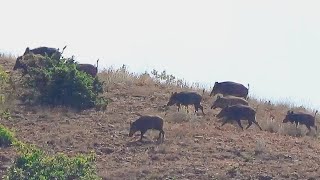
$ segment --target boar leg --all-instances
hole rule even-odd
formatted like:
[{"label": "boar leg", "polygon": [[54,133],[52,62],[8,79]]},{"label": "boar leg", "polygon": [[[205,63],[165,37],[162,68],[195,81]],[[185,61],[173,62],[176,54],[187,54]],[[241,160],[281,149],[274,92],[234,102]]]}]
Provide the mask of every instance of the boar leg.
[{"label": "boar leg", "polygon": [[247,129],[252,125],[252,121],[249,120],[248,122],[248,126],[245,128]]},{"label": "boar leg", "polygon": [[[164,138],[164,131],[162,130],[158,130],[160,131],[159,134],[158,140],[162,138],[163,140]],[[161,135],[162,135],[162,136],[161,137]]]},{"label": "boar leg", "polygon": [[225,125],[228,121],[228,119],[225,119],[221,126],[221,127]]},{"label": "boar leg", "polygon": [[308,127],[309,133],[311,130],[310,125],[306,125],[307,129]]},{"label": "boar leg", "polygon": [[257,121],[253,121],[259,128],[261,131],[262,129],[258,123]]},{"label": "boar leg", "polygon": [[196,105],[197,104],[194,105],[195,109],[195,113],[198,112],[199,108],[200,108],[204,116],[205,114],[203,110],[203,108],[200,104]]},{"label": "boar leg", "polygon": [[240,121],[240,119],[238,119],[236,120],[238,124],[241,128],[243,131],[243,127]]},{"label": "boar leg", "polygon": [[203,114],[204,116],[205,114],[203,110],[203,108],[200,104],[199,107],[201,110]]},{"label": "boar leg", "polygon": [[162,139],[164,140],[165,133],[162,129]]},{"label": "boar leg", "polygon": [[142,137],[143,139],[145,132],[146,134],[146,130],[141,130],[141,134],[139,142],[140,141],[142,141]]},{"label": "boar leg", "polygon": [[194,113],[196,114],[198,111],[198,107],[195,103],[194,105],[194,109],[195,109]]}]

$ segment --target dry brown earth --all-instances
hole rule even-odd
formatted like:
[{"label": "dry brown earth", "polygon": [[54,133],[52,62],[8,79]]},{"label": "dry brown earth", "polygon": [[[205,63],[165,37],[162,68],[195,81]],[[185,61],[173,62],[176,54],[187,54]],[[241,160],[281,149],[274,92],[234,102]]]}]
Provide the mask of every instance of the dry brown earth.
[{"label": "dry brown earth", "polygon": [[[287,135],[295,126],[288,124],[283,126],[281,122],[288,108],[284,105],[273,106],[260,102],[257,118],[259,122],[266,131],[261,131],[254,125],[248,129],[243,131],[235,124],[230,124],[220,127],[221,123],[213,116],[220,111],[210,109],[213,98],[208,96],[208,91],[204,96],[203,103],[206,115],[204,117],[200,112],[196,115],[183,111],[178,113],[176,107],[170,107],[166,115],[163,107],[167,102],[172,91],[180,91],[180,88],[158,84],[145,77],[136,78],[129,75],[120,76],[115,72],[105,72],[99,74],[100,78],[108,80],[107,91],[105,95],[113,100],[105,112],[97,112],[93,110],[88,110],[80,113],[62,108],[29,107],[17,104],[10,120],[1,120],[1,124],[15,130],[17,137],[22,141],[35,144],[50,153],[61,152],[71,155],[78,153],[86,153],[92,150],[97,153],[97,167],[99,175],[105,179],[261,179],[265,180],[273,178],[278,179],[320,179],[320,146],[318,138],[313,136],[294,137]],[[149,138],[142,143],[137,141],[140,137],[128,138],[129,121],[138,118],[134,113],[158,115],[165,119],[165,141],[161,144],[155,141],[158,131],[150,131],[145,135]],[[0,171],[1,177],[14,158],[16,152],[11,148],[0,148]],[[14,62],[2,59],[1,64],[8,69],[12,68]],[[248,102],[256,108],[258,101],[252,100]],[[274,123],[270,119],[270,114],[275,117]],[[305,127],[299,127],[301,131],[305,132]],[[269,129],[274,129],[276,133],[271,133]],[[192,112],[193,107],[189,107]]]}]

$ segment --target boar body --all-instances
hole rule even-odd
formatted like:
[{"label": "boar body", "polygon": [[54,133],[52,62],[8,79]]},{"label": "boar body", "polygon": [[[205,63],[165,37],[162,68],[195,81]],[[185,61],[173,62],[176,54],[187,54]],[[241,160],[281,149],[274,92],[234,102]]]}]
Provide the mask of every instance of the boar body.
[{"label": "boar body", "polygon": [[314,127],[317,132],[316,120],[315,122],[315,117],[318,111],[316,111],[314,116],[311,115],[306,113],[300,112],[298,112],[288,111],[286,116],[285,117],[283,121],[283,123],[291,122],[296,124],[296,128],[298,125],[299,124],[303,124],[307,127],[309,131],[311,131],[311,127]]},{"label": "boar body", "polygon": [[246,105],[238,104],[239,105],[228,106],[222,109],[217,116],[217,118],[223,118],[225,119],[221,126],[225,125],[228,121],[236,121],[241,128],[243,129],[243,127],[240,121],[243,120],[248,120],[249,125],[245,128],[248,129],[252,124],[252,123],[256,124],[259,128],[261,131],[262,129],[256,120],[256,111],[251,107]]},{"label": "boar body", "polygon": [[233,96],[220,97],[219,95],[218,95],[216,100],[214,102],[212,106],[211,105],[211,109],[222,108],[222,109],[228,106],[237,105],[237,104],[248,105],[248,101],[245,100],[245,99]]},{"label": "boar body", "polygon": [[178,111],[180,110],[180,106],[183,105],[187,107],[188,110],[188,105],[194,105],[195,110],[195,114],[197,112],[199,108],[200,108],[203,114],[205,115],[204,110],[203,112],[203,107],[200,103],[202,99],[201,95],[195,92],[188,92],[185,91],[177,93],[178,92],[176,92],[172,94],[170,98],[168,104],[167,102],[167,106],[170,106],[176,104],[178,107]]},{"label": "boar body", "polygon": [[248,91],[249,85],[248,83],[248,88],[243,85],[242,84],[230,81],[227,81],[223,82],[215,82],[215,84],[210,94],[210,96],[214,96],[217,94],[221,94],[224,96],[229,95],[239,97],[243,97],[241,98],[247,99],[248,95]]},{"label": "boar body", "polygon": [[162,118],[157,116],[140,116],[137,120],[131,123],[130,124],[130,128],[129,137],[132,137],[135,132],[139,131],[141,132],[140,141],[142,141],[142,137],[143,139],[145,133],[150,129],[158,130],[160,131],[158,140],[159,139],[161,138],[164,139],[164,135],[165,133],[163,129],[163,124],[164,122]]}]

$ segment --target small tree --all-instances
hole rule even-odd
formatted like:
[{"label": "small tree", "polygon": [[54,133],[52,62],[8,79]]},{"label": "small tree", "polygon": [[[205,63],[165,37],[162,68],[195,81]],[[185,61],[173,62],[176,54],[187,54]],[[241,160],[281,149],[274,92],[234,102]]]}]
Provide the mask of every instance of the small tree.
[{"label": "small tree", "polygon": [[36,98],[36,102],[43,104],[52,105],[54,106],[61,105],[67,106],[79,109],[83,109],[90,108],[94,107],[98,101],[98,95],[103,93],[103,83],[99,81],[98,77],[93,78],[93,77],[77,69],[77,63],[72,59],[59,59],[61,60],[52,59],[49,57],[45,57],[37,55],[37,59],[36,60],[31,57],[27,62],[32,62],[32,66],[27,66],[27,72],[28,76],[26,76],[24,83],[30,88],[34,89],[36,92],[32,94],[38,94],[33,98]]}]

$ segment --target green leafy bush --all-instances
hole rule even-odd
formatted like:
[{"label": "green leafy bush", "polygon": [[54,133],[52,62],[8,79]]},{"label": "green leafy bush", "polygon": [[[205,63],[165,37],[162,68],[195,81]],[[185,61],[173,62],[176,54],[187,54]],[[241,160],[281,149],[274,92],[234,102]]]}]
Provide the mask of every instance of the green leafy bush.
[{"label": "green leafy bush", "polygon": [[74,157],[69,157],[63,153],[59,153],[51,156],[46,154],[46,153],[32,145],[25,144],[21,142],[17,142],[15,145],[18,150],[18,156],[15,160],[13,165],[7,170],[7,174],[3,179],[9,180],[14,179],[31,180],[68,179],[75,179],[92,180],[101,179],[97,174],[94,165],[95,157],[93,153],[86,155],[78,155]]},{"label": "green leafy bush", "polygon": [[62,105],[80,109],[93,108],[98,102],[98,95],[103,92],[103,83],[99,81],[98,77],[93,78],[93,77],[77,69],[77,63],[72,60],[68,59],[59,59],[61,60],[52,59],[49,57],[45,57],[37,55],[34,60],[32,56],[27,57],[30,59],[27,72],[29,76],[26,76],[24,83],[25,82],[29,88],[30,87],[36,90],[36,92],[30,93],[34,96],[36,93],[35,99],[37,103],[52,105],[56,106],[58,105]]},{"label": "green leafy bush", "polygon": [[103,97],[98,97],[96,102],[95,107],[97,111],[105,111],[107,107],[107,106],[111,100],[109,99],[107,99]]},{"label": "green leafy bush", "polygon": [[5,147],[9,146],[15,142],[16,140],[16,139],[13,132],[12,132],[7,128],[0,124],[0,147]]}]

